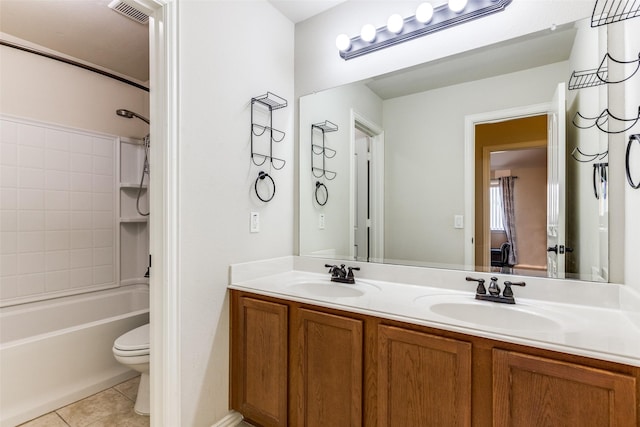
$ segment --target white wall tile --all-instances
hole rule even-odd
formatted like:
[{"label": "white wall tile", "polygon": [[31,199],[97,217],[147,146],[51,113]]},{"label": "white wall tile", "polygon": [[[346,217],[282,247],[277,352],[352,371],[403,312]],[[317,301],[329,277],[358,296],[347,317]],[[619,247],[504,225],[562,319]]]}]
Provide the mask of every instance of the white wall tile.
[{"label": "white wall tile", "polygon": [[35,231],[31,232],[18,232],[18,253],[39,252],[43,252],[45,249],[45,233],[42,231]]},{"label": "white wall tile", "polygon": [[4,254],[0,256],[0,276],[6,277],[9,276],[14,276],[18,273],[17,262],[18,258],[16,254]]},{"label": "white wall tile", "polygon": [[83,173],[70,173],[70,189],[73,191],[92,191],[92,175]]},{"label": "white wall tile", "polygon": [[45,139],[45,130],[43,127],[32,125],[21,124],[18,128],[18,135],[17,144],[24,146],[30,146],[43,148]]},{"label": "white wall tile", "polygon": [[70,260],[70,252],[67,250],[63,251],[50,251],[46,253],[45,260],[45,267],[47,272],[54,271],[65,270],[69,270]]},{"label": "white wall tile", "polygon": [[31,253],[22,253],[18,254],[18,274],[21,275],[37,273],[41,273],[45,271],[45,257],[43,252],[35,252]]},{"label": "white wall tile", "polygon": [[113,176],[114,174],[114,165],[113,158],[109,157],[103,157],[94,155],[92,159],[93,159],[93,174]]},{"label": "white wall tile", "polygon": [[31,295],[44,293],[45,289],[45,277],[44,273],[39,273],[35,274],[28,274],[22,275],[18,277],[18,284],[20,296],[27,296]]},{"label": "white wall tile", "polygon": [[86,192],[71,192],[71,211],[92,211],[92,193]]},{"label": "white wall tile", "polygon": [[113,247],[109,247],[101,248],[97,248],[93,249],[93,262],[94,266],[99,266],[110,265],[112,266],[114,262],[114,254]]},{"label": "white wall tile", "polygon": [[70,155],[70,167],[72,172],[91,173],[93,168],[92,163],[92,156],[87,154],[81,154],[73,152]]},{"label": "white wall tile", "polygon": [[98,230],[93,230],[93,248],[111,247],[113,246],[114,236],[113,229],[102,229]]},{"label": "white wall tile", "polygon": [[44,168],[44,148],[37,147],[18,145],[18,166],[32,168]]},{"label": "white wall tile", "polygon": [[17,123],[4,120],[0,121],[0,142],[5,143],[17,144],[17,131],[18,125]]},{"label": "white wall tile", "polygon": [[42,169],[20,167],[18,171],[18,188],[39,189],[44,188],[44,170]]},{"label": "white wall tile", "polygon": [[15,166],[18,164],[18,146],[15,144],[11,144],[3,142],[0,145],[0,164],[4,165]]},{"label": "white wall tile", "polygon": [[50,170],[69,171],[70,165],[70,155],[67,151],[51,150],[45,150],[45,162],[44,164],[46,169]]},{"label": "white wall tile", "polygon": [[62,211],[47,211],[45,214],[45,229],[49,231],[70,230],[70,212]]},{"label": "white wall tile", "polygon": [[[16,211],[0,211],[0,232],[14,232],[18,230],[18,226],[17,213]],[[3,242],[0,242],[1,246]]]},{"label": "white wall tile", "polygon": [[85,268],[83,269],[73,269],[69,271],[70,275],[69,277],[70,281],[70,287],[75,288],[80,287],[84,287],[93,285],[93,275],[92,268]]},{"label": "white wall tile", "polygon": [[25,231],[42,231],[45,229],[45,225],[44,212],[42,211],[34,210],[32,211],[18,211],[18,216],[17,220],[18,224],[18,231],[24,232]]},{"label": "white wall tile", "polygon": [[85,267],[91,267],[93,263],[93,249],[77,249],[70,251],[70,268],[75,269]]},{"label": "white wall tile", "polygon": [[65,191],[47,190],[45,193],[45,208],[49,211],[54,210],[67,211],[70,207],[69,192]]},{"label": "white wall tile", "polygon": [[52,150],[56,150],[69,151],[69,144],[70,136],[68,132],[63,131],[55,129],[45,129],[45,148]]},{"label": "white wall tile", "polygon": [[70,229],[75,230],[88,230],[93,228],[93,223],[92,212],[88,211],[86,212],[82,212],[72,211],[71,214]]},{"label": "white wall tile", "polygon": [[113,197],[114,197],[112,193],[93,193],[92,196],[93,201],[92,206],[93,211],[109,211],[113,210],[114,202]]},{"label": "white wall tile", "polygon": [[21,210],[43,210],[45,206],[44,190],[22,189],[17,193],[18,199],[17,209]]},{"label": "white wall tile", "polygon": [[93,234],[91,230],[72,230],[70,233],[70,249],[74,249],[93,248]]},{"label": "white wall tile", "polygon": [[70,286],[70,275],[68,270],[63,270],[59,271],[53,271],[45,273],[45,291],[50,292],[59,291],[68,289]]},{"label": "white wall tile", "polygon": [[16,167],[12,166],[0,165],[0,187],[9,188],[16,188],[18,185],[18,171]]},{"label": "white wall tile", "polygon": [[16,189],[10,188],[0,188],[0,209],[5,210],[13,210],[17,209],[18,205],[17,198],[18,200]]},{"label": "white wall tile", "polygon": [[66,250],[71,248],[70,239],[70,231],[45,231],[45,249],[48,251],[53,251]]},{"label": "white wall tile", "polygon": [[109,139],[99,138],[93,137],[93,154],[98,156],[109,157],[114,158],[114,149],[115,145],[113,139]]},{"label": "white wall tile", "polygon": [[0,277],[0,300],[5,300],[18,297],[20,296],[19,292],[18,283],[18,277],[14,276]]},{"label": "white wall tile", "polygon": [[115,185],[113,176],[105,175],[93,175],[92,179],[93,183],[92,190],[95,192],[113,192],[115,188]]},{"label": "white wall tile", "polygon": [[67,191],[70,189],[69,178],[69,172],[64,171],[45,170],[45,184],[44,188],[48,190],[58,190]]},{"label": "white wall tile", "polygon": [[17,232],[6,232],[2,231],[0,234],[0,254],[5,255],[16,254],[17,250]]},{"label": "white wall tile", "polygon": [[93,225],[92,223],[93,228],[98,229],[110,228],[113,229],[115,220],[114,215],[112,211],[106,211],[104,212],[93,212]]},{"label": "white wall tile", "polygon": [[93,268],[93,284],[95,285],[111,283],[114,281],[114,271],[112,266],[98,266]]},{"label": "white wall tile", "polygon": [[92,137],[87,135],[72,133],[70,136],[70,140],[69,148],[71,152],[80,153],[91,154],[93,150],[93,144]]}]

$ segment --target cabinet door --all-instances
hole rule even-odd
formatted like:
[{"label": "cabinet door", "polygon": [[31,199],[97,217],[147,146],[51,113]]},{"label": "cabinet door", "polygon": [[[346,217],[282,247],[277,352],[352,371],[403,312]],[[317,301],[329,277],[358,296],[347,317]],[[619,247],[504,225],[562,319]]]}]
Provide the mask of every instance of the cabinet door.
[{"label": "cabinet door", "polygon": [[305,309],[298,309],[296,319],[297,339],[293,345],[292,388],[292,402],[291,425],[310,427],[358,427],[362,425],[363,339],[363,322],[359,320]]},{"label": "cabinet door", "polygon": [[378,369],[378,427],[397,426],[419,426],[423,427],[460,426],[469,426],[471,418],[471,343],[450,339],[390,326],[380,325],[378,329],[379,356]]},{"label": "cabinet door", "polygon": [[246,419],[262,426],[287,426],[287,414],[288,326],[288,306],[281,304],[273,303],[247,297],[234,298],[233,308],[232,361],[232,408],[243,414]]},{"label": "cabinet door", "polygon": [[515,426],[519,427],[606,426],[636,426],[636,392],[635,377],[628,376],[575,364],[501,350],[493,349],[493,425],[502,427]]}]

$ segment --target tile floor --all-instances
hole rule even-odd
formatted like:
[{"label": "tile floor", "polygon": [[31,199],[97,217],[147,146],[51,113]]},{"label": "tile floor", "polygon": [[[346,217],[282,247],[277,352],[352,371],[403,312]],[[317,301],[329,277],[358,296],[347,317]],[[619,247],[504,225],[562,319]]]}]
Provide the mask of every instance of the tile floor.
[{"label": "tile floor", "polygon": [[115,426],[122,427],[149,427],[149,417],[136,414],[133,410],[139,382],[139,376],[64,407],[21,425],[18,427],[111,427]]}]

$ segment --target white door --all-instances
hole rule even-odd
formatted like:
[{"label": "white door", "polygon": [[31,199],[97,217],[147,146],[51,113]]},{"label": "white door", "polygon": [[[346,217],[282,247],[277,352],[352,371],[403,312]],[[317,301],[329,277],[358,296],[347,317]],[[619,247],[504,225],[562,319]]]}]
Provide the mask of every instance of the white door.
[{"label": "white door", "polygon": [[354,258],[358,261],[369,261],[369,226],[370,222],[369,209],[369,194],[370,190],[369,181],[370,137],[358,129],[355,129],[354,169],[355,181],[355,210],[356,208],[354,227]]},{"label": "white door", "polygon": [[548,114],[548,147],[547,218],[547,273],[549,277],[558,278],[565,278],[565,272],[565,182],[566,138],[566,106],[565,83],[560,83],[557,88],[552,101],[552,107]]}]

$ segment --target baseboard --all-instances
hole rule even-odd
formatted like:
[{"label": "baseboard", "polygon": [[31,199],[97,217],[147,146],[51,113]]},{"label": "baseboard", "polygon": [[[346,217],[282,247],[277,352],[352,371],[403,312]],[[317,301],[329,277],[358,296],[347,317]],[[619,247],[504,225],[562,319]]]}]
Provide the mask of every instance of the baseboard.
[{"label": "baseboard", "polygon": [[235,411],[231,410],[227,415],[217,422],[210,427],[234,427],[238,425],[242,422],[243,418],[242,414]]}]

